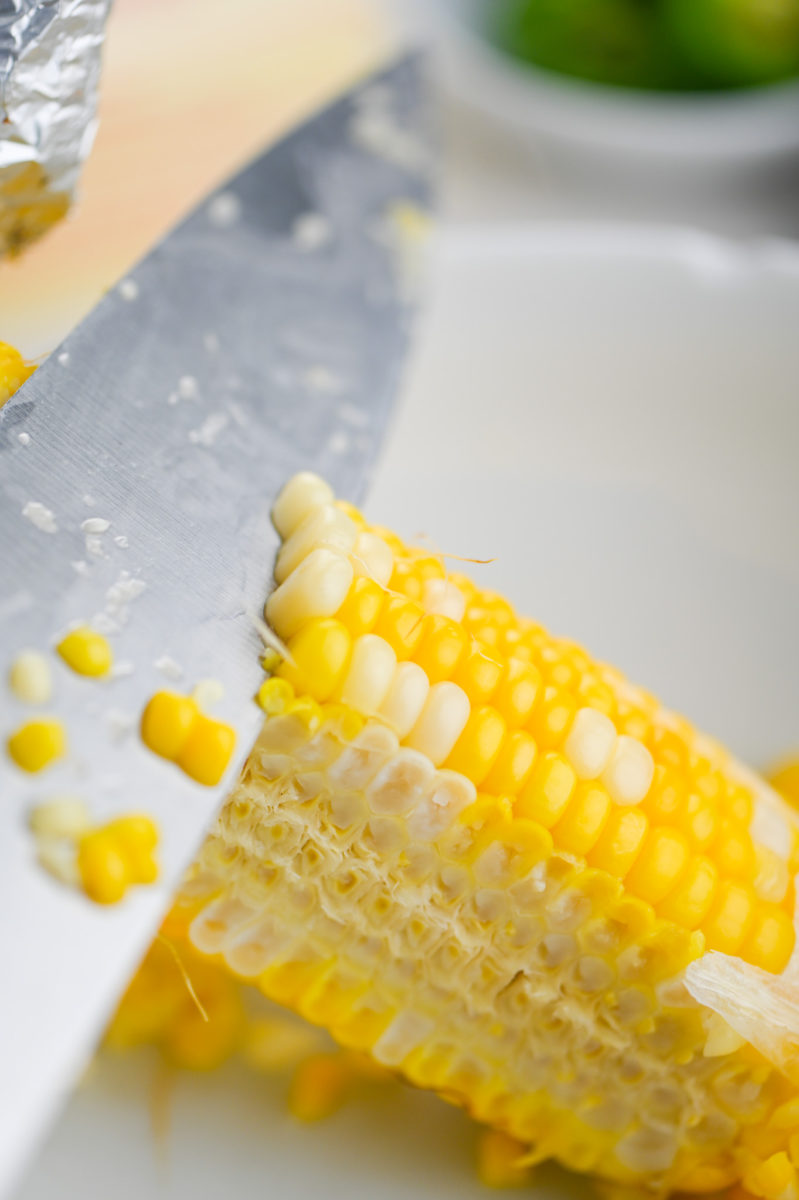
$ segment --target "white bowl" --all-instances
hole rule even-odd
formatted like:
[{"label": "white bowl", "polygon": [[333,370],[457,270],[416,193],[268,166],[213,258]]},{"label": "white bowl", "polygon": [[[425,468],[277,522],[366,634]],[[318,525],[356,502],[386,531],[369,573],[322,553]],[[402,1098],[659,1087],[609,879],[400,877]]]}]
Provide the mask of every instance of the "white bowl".
[{"label": "white bowl", "polygon": [[415,20],[436,31],[446,82],[459,99],[529,136],[546,139],[577,150],[638,159],[642,164],[690,162],[694,166],[752,166],[799,152],[799,82],[789,82],[757,88],[715,93],[657,93],[615,88],[572,79],[517,61],[490,44],[483,33],[485,12],[492,0],[415,0]]},{"label": "white bowl", "polygon": [[[369,514],[409,535],[426,531],[444,551],[497,562],[472,569],[486,585],[507,591],[518,607],[619,665],[758,764],[799,743],[799,543],[799,403],[799,250],[775,243],[743,250],[709,237],[675,231],[542,227],[459,232],[442,240],[433,275],[433,293],[407,387],[368,505]],[[351,1105],[322,1126],[300,1127],[285,1113],[285,1083],[235,1071],[178,1078],[162,1145],[151,1131],[156,1065],[144,1055],[104,1061],[77,1094],[15,1200],[81,1196],[82,1200],[213,1200],[221,1195],[325,1196],[332,1200],[486,1200],[472,1166],[473,1136],[463,1115],[431,1096],[397,1086]],[[585,1196],[584,1183],[546,1170],[538,1178],[538,1195],[557,1200]]]}]

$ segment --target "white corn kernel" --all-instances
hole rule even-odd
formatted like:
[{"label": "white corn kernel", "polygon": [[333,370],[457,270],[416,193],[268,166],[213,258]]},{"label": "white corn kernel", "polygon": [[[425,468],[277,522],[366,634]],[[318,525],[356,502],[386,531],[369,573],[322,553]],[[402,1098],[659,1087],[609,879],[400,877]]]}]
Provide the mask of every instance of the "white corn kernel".
[{"label": "white corn kernel", "polygon": [[9,685],[16,698],[25,703],[44,704],[50,700],[52,693],[52,679],[49,661],[39,652],[28,650],[20,653],[12,664],[9,673]]},{"label": "white corn kernel", "polygon": [[287,538],[305,517],[313,510],[334,501],[334,493],[328,484],[318,476],[311,472],[300,472],[289,479],[278,495],[272,510],[272,522],[283,539]]},{"label": "white corn kernel", "polygon": [[80,884],[80,876],[77,863],[77,855],[74,843],[61,838],[39,837],[36,843],[36,850],[37,860],[40,866],[61,883],[75,887]]},{"label": "white corn kernel", "polygon": [[390,581],[394,566],[394,556],[392,550],[382,538],[368,531],[363,531],[357,536],[352,553],[353,567],[357,576],[365,576],[372,579],[382,587],[386,587]]},{"label": "white corn kernel", "polygon": [[435,771],[428,757],[418,752],[403,747],[377,775],[367,789],[366,798],[372,812],[383,815],[399,815],[413,811],[425,798],[431,790],[435,779]]},{"label": "white corn kernel", "polygon": [[441,770],[436,772],[432,789],[411,815],[408,822],[408,831],[411,837],[424,841],[432,841],[448,828],[458,815],[471,804],[475,802],[477,794],[475,785],[463,774],[449,770]]},{"label": "white corn kernel", "polygon": [[340,698],[343,703],[366,715],[378,712],[391,685],[397,663],[395,652],[387,641],[373,633],[357,637],[353,643],[350,664],[340,691]]},{"label": "white corn kernel", "polygon": [[349,554],[355,544],[357,532],[354,522],[343,512],[333,505],[328,504],[312,510],[295,528],[291,534],[284,542],[277,556],[274,572],[275,581],[280,584],[317,546],[324,546]]},{"label": "white corn kernel", "polygon": [[30,830],[38,837],[51,838],[77,838],[89,828],[90,822],[88,807],[82,799],[70,796],[58,796],[38,804],[32,810],[29,817]]},{"label": "white corn kernel", "polygon": [[444,681],[435,684],[431,687],[420,716],[406,739],[407,745],[427,755],[437,767],[449,756],[469,717],[470,705],[467,695],[459,686],[449,681]]},{"label": "white corn kernel", "polygon": [[312,551],[289,577],[271,593],[265,607],[266,620],[281,638],[288,638],[312,618],[332,616],[339,608],[346,596],[353,578],[353,568],[346,556],[327,548],[321,547]]},{"label": "white corn kernel", "polygon": [[394,728],[401,741],[406,737],[417,721],[421,713],[430,688],[429,680],[424,670],[417,664],[410,662],[402,662],[396,666],[391,684],[381,706],[379,714],[386,722]]},{"label": "white corn kernel", "polygon": [[564,752],[579,779],[586,780],[598,779],[609,762],[616,742],[617,732],[613,722],[603,713],[586,706],[577,712],[564,745]]},{"label": "white corn kernel", "polygon": [[630,806],[638,804],[646,795],[651,785],[654,773],[654,763],[651,753],[640,741],[627,735],[620,735],[617,739],[609,762],[602,773],[601,777],[613,801],[619,805]]},{"label": "white corn kernel", "polygon": [[785,896],[790,882],[790,875],[788,865],[782,857],[766,846],[755,844],[755,875],[753,883],[755,892],[759,899],[773,903],[781,903]]},{"label": "white corn kernel", "polygon": [[464,595],[457,585],[445,579],[432,578],[425,581],[423,593],[423,607],[427,613],[445,616],[457,622],[461,622],[465,613],[466,604]]}]

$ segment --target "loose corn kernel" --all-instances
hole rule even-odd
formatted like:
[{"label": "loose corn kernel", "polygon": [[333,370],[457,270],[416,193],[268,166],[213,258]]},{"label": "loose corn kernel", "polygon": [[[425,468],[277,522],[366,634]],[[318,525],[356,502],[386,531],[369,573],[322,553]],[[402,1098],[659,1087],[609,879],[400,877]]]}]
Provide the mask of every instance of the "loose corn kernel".
[{"label": "loose corn kernel", "polygon": [[541,674],[534,665],[511,658],[492,697],[492,702],[505,719],[509,729],[526,726],[535,737],[535,731],[529,723],[542,688]]},{"label": "loose corn kernel", "polygon": [[294,698],[294,691],[290,683],[280,677],[273,677],[264,681],[260,686],[256,695],[256,700],[260,708],[269,716],[276,716],[283,713]]},{"label": "loose corn kernel", "polygon": [[384,589],[373,580],[363,576],[356,576],[344,601],[335,616],[349,631],[353,638],[372,632],[377,621],[384,598]]},{"label": "loose corn kernel", "polygon": [[477,786],[482,783],[490,771],[500,752],[506,732],[506,723],[497,710],[489,706],[484,706],[479,708],[473,708],[465,726],[448,759],[446,765],[451,770],[461,772]]},{"label": "loose corn kernel", "polygon": [[658,904],[667,897],[674,888],[688,863],[690,850],[687,838],[677,830],[666,827],[656,827],[651,831],[626,879],[626,886],[638,897],[652,904]]},{"label": "loose corn kernel", "polygon": [[338,551],[327,547],[319,547],[312,550],[270,595],[265,606],[265,618],[281,638],[289,638],[308,622],[316,618],[333,616],[343,603],[353,581],[353,568],[348,558]]},{"label": "loose corn kernel", "polygon": [[128,864],[115,836],[102,827],[83,836],[78,847],[78,869],[83,889],[89,898],[99,904],[115,904],[124,897],[129,881]]},{"label": "loose corn kernel", "polygon": [[200,714],[196,702],[190,697],[165,691],[161,691],[152,696],[144,710],[141,722],[141,736],[144,743],[152,752],[171,761],[176,761],[183,749]]},{"label": "loose corn kernel", "polygon": [[549,829],[562,817],[574,793],[577,781],[574,769],[562,756],[554,752],[547,752],[539,757],[530,779],[518,796],[515,809],[519,816],[532,819]]},{"label": "loose corn kernel", "polygon": [[565,812],[552,829],[553,838],[558,847],[577,855],[585,855],[595,844],[609,816],[611,809],[611,802],[609,794],[603,786],[595,782],[583,782],[578,785],[574,795]]},{"label": "loose corn kernel", "polygon": [[468,699],[462,690],[449,681],[443,681],[431,686],[419,718],[406,739],[406,745],[428,756],[435,766],[439,766],[447,759],[466,724],[470,709]]},{"label": "loose corn kernel", "polygon": [[642,849],[649,827],[648,818],[637,808],[614,808],[596,844],[587,857],[590,865],[605,870],[623,880],[628,873]]},{"label": "loose corn kernel", "polygon": [[719,872],[717,865],[707,857],[697,857],[692,859],[678,885],[658,906],[659,915],[674,922],[684,928],[691,930],[699,927],[710,909],[718,886]]},{"label": "loose corn kernel", "polygon": [[318,476],[310,472],[302,472],[295,475],[288,481],[279,494],[272,509],[272,521],[281,538],[286,539],[309,513],[333,501],[334,497],[332,490],[328,484]]},{"label": "loose corn kernel", "polygon": [[111,821],[104,828],[104,833],[113,838],[127,865],[127,878],[129,883],[146,884],[154,882],[158,876],[158,867],[154,857],[154,851],[158,842],[158,829],[152,819],[145,815],[128,815]]},{"label": "loose corn kernel", "polygon": [[31,704],[44,704],[50,700],[52,693],[52,678],[48,660],[41,653],[29,650],[21,652],[13,662],[9,671],[9,686],[18,700]]},{"label": "loose corn kernel", "polygon": [[394,651],[399,662],[412,657],[415,648],[422,637],[425,614],[420,605],[403,596],[389,596],[383,605],[373,632],[387,641]]},{"label": "loose corn kernel", "polygon": [[332,1115],[343,1103],[353,1083],[352,1073],[341,1053],[315,1055],[301,1063],[294,1075],[289,1094],[289,1108],[293,1116],[302,1121],[314,1121]]},{"label": "loose corn kernel", "polygon": [[371,715],[379,711],[393,681],[397,660],[394,650],[386,640],[374,634],[365,634],[355,640],[350,661],[340,687],[339,698],[342,703],[366,715]]},{"label": "loose corn kernel", "polygon": [[750,887],[744,884],[725,881],[719,887],[715,904],[702,924],[702,930],[705,935],[708,948],[721,951],[728,954],[737,954],[753,922],[755,911],[754,895]]},{"label": "loose corn kernel", "polygon": [[617,738],[608,763],[602,773],[601,778],[615,803],[623,805],[636,805],[644,799],[652,783],[654,772],[654,762],[651,753],[643,743],[635,738],[622,734]]},{"label": "loose corn kernel", "polygon": [[84,801],[76,797],[64,796],[54,798],[36,805],[30,813],[29,822],[31,830],[37,837],[62,838],[77,838],[89,828],[89,816],[88,809]]},{"label": "loose corn kernel", "polygon": [[467,634],[459,624],[448,617],[439,615],[429,615],[424,618],[422,635],[413,655],[414,660],[424,670],[432,684],[451,679],[461,659],[465,656],[470,644]]},{"label": "loose corn kernel", "polygon": [[277,670],[278,676],[289,683],[295,692],[308,694],[318,701],[323,702],[331,697],[343,678],[348,664],[352,647],[352,640],[348,629],[339,619],[324,618],[316,621],[311,621],[290,638],[287,647],[290,655]]},{"label": "loose corn kernel", "polygon": [[480,1132],[477,1145],[477,1169],[479,1178],[485,1186],[493,1188],[511,1188],[529,1185],[531,1177],[531,1170],[521,1164],[527,1148],[516,1139],[499,1130],[486,1130]]},{"label": "loose corn kernel", "polygon": [[507,733],[502,743],[499,753],[489,774],[484,782],[487,790],[496,794],[514,796],[520,792],[530,777],[537,755],[537,746],[531,735],[524,730],[517,729]]},{"label": "loose corn kernel", "polygon": [[504,669],[502,664],[494,659],[487,651],[475,646],[470,653],[460,662],[452,678],[465,692],[474,706],[489,702],[501,679]]},{"label": "loose corn kernel", "polygon": [[63,660],[75,673],[90,677],[103,677],[109,673],[113,664],[113,654],[110,644],[104,636],[86,625],[69,632],[58,644],[56,648],[58,653]]},{"label": "loose corn kernel", "polygon": [[740,956],[746,961],[767,971],[778,974],[784,970],[794,948],[796,937],[795,927],[791,915],[782,908],[768,904],[760,907],[755,917],[754,922],[739,951]]},{"label": "loose corn kernel", "polygon": [[233,728],[199,712],[175,760],[184,772],[197,782],[206,786],[214,786],[219,782],[228,766],[235,748],[236,736]]},{"label": "loose corn kernel", "polygon": [[31,773],[39,772],[57,759],[63,757],[67,751],[67,740],[63,725],[55,718],[43,717],[23,723],[7,740],[8,753],[18,767]]}]

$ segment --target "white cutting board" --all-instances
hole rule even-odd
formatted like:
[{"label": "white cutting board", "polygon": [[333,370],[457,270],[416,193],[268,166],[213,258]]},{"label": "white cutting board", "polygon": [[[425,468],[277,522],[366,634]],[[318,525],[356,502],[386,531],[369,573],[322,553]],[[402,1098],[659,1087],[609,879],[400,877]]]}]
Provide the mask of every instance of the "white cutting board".
[{"label": "white cutting board", "polygon": [[[408,390],[368,505],[369,515],[409,535],[425,531],[444,551],[497,562],[473,570],[555,631],[581,640],[731,744],[743,757],[760,764],[799,745],[799,250],[775,243],[740,250],[691,232],[574,227],[449,233],[442,241],[431,280],[435,297],[422,329]],[[92,1200],[212,1200],[221,1195],[324,1196],[331,1200],[467,1200],[488,1195],[473,1177],[473,1134],[464,1116],[434,1098],[397,1086],[366,1096],[318,1127],[297,1126],[285,1113],[283,1081],[266,1080],[234,1068],[209,1077],[180,1077],[171,1100],[171,1130],[160,1145],[151,1129],[154,1059],[104,1060],[76,1095],[16,1200],[49,1200],[56,1195]],[[579,1182],[547,1170],[537,1177],[542,1198],[585,1194]]]}]

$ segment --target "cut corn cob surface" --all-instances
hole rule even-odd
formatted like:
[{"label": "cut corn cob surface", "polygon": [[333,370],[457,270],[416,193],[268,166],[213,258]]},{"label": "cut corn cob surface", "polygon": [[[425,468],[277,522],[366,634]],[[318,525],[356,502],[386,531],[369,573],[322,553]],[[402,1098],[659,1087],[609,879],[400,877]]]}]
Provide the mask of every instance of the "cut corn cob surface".
[{"label": "cut corn cob surface", "polygon": [[279,583],[266,604],[266,617],[290,654],[257,696],[266,716],[259,740],[175,902],[169,928],[198,952],[421,1087],[428,1087],[528,1148],[527,1165],[548,1157],[621,1184],[709,1193],[737,1183],[768,1200],[799,1198],[799,1046],[794,911],[799,824],[791,805],[683,719],[572,644],[517,616],[507,600],[446,569],[444,558],[406,545],[333,497],[322,481],[306,474],[291,481],[275,505],[275,522],[284,541]]}]

